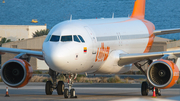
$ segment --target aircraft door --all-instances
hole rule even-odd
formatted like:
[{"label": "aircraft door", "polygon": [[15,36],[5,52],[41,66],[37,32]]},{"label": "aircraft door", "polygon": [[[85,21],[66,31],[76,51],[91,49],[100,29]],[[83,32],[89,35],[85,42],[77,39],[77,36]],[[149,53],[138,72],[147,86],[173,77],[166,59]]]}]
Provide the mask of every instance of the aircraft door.
[{"label": "aircraft door", "polygon": [[86,26],[83,28],[85,28],[91,38],[92,42],[92,54],[96,54],[96,50],[97,52],[96,47],[97,46],[95,46],[97,42],[96,43],[96,38],[93,32]]}]

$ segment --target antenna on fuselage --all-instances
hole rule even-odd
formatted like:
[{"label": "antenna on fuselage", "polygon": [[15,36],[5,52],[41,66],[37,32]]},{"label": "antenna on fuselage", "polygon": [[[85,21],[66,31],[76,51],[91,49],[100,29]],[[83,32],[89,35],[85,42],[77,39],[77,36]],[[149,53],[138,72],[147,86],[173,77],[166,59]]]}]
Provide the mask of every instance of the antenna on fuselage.
[{"label": "antenna on fuselage", "polygon": [[72,14],[70,17],[70,22],[72,19]]},{"label": "antenna on fuselage", "polygon": [[112,15],[112,20],[114,17],[114,12]]}]

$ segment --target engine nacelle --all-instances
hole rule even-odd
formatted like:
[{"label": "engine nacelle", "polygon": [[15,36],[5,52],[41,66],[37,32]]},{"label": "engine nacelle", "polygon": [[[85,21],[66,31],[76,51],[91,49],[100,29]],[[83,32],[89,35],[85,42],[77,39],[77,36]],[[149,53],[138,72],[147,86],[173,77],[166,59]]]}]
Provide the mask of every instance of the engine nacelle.
[{"label": "engine nacelle", "polygon": [[175,63],[172,62],[172,61],[160,59],[161,60],[158,60],[152,63],[149,67],[147,71],[147,78],[148,80],[154,87],[164,89],[172,87],[177,81],[179,77],[179,70]]},{"label": "engine nacelle", "polygon": [[32,76],[33,70],[29,63],[27,61],[15,58],[10,60],[9,60],[3,64],[2,68],[1,69],[1,75],[2,79],[6,85],[11,86],[9,87],[17,88],[25,86],[29,81],[30,80]]}]

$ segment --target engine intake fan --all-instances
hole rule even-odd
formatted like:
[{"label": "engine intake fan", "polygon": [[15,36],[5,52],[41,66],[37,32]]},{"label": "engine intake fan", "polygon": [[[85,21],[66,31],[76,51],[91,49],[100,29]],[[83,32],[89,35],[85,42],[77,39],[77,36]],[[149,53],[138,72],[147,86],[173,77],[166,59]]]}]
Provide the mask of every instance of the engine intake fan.
[{"label": "engine intake fan", "polygon": [[33,70],[29,63],[27,61],[15,58],[10,60],[9,60],[5,63],[4,64],[1,69],[1,75],[2,79],[6,85],[10,86],[11,87],[17,88],[25,86],[29,81],[31,79]]},{"label": "engine intake fan", "polygon": [[149,67],[147,71],[147,78],[148,80],[154,87],[164,89],[172,87],[177,81],[179,77],[179,70],[177,66],[172,61],[160,59],[161,60],[158,60],[152,63]]}]

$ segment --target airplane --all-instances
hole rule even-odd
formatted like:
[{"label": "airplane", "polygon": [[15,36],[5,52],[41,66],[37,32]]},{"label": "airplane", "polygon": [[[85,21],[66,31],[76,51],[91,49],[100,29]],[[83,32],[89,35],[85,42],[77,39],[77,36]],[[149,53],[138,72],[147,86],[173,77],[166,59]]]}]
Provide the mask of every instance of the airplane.
[{"label": "airplane", "polygon": [[[32,76],[33,69],[29,63],[31,57],[35,57],[39,59],[44,60],[49,67],[49,74],[52,78],[52,82],[47,80],[45,88],[46,95],[52,95],[53,90],[57,90],[57,95],[64,95],[64,98],[76,98],[75,91],[72,87],[72,83],[79,73],[102,74],[109,74],[124,73],[130,70],[133,64],[141,71],[142,71],[147,78],[147,81],[142,82],[141,88],[141,92],[142,96],[147,96],[149,91],[156,87],[156,94],[160,95],[160,89],[166,89],[172,87],[177,81],[179,77],[179,69],[176,64],[177,59],[180,55],[180,50],[173,51],[155,52],[148,53],[153,44],[154,36],[180,32],[180,28],[156,30],[154,24],[149,21],[145,20],[145,4],[146,0],[136,0],[134,4],[134,8],[131,16],[126,18],[106,18],[98,19],[70,20],[62,22],[56,25],[51,29],[46,38],[43,44],[42,51],[38,51],[18,49],[0,47],[0,54],[9,53],[19,54],[18,55],[4,63],[1,69],[1,76],[4,83],[9,86],[15,88],[19,88],[24,86],[28,83]],[[56,81],[59,74],[63,74],[68,80],[68,87],[65,86],[63,81]],[[141,61],[145,61],[149,66],[146,72],[144,69],[143,71]]]}]

